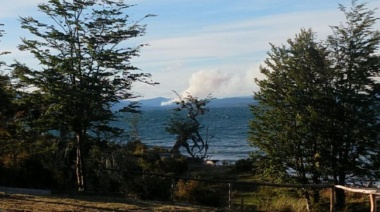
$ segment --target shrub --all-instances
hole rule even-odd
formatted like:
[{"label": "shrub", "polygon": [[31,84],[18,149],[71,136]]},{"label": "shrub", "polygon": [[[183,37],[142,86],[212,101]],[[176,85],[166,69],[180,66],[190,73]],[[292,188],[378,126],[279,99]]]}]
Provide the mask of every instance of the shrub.
[{"label": "shrub", "polygon": [[[140,198],[144,199],[157,200],[170,200],[171,196],[170,187],[171,189],[171,180],[167,178],[156,176],[159,175],[168,175],[172,174],[176,175],[180,175],[187,171],[187,162],[185,157],[178,155],[171,155],[162,149],[155,148],[151,151],[148,151],[143,155],[137,159],[136,164],[147,175],[133,174],[127,174],[124,176],[125,186],[125,190],[127,194]],[[156,175],[148,175],[150,174],[158,174]]]},{"label": "shrub", "polygon": [[[220,186],[211,186],[203,182],[192,180],[188,181],[180,180],[177,183],[175,193],[175,198],[182,201],[186,201],[188,203],[200,205],[212,206],[217,207],[222,206],[226,201],[221,194],[223,194],[223,190]],[[228,194],[225,190],[224,193]]]},{"label": "shrub", "polygon": [[234,166],[234,170],[238,172],[245,172],[252,171],[253,167],[253,163],[252,160],[248,159],[241,159],[237,161]]},{"label": "shrub", "polygon": [[126,194],[137,198],[151,200],[167,201],[170,200],[170,196],[171,180],[157,176],[143,175],[125,175],[126,178],[125,189]]}]

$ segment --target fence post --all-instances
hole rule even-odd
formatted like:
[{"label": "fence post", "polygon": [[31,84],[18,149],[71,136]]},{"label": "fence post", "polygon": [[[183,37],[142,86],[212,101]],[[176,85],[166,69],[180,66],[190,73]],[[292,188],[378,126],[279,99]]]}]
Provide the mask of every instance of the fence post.
[{"label": "fence post", "polygon": [[231,183],[228,183],[229,187],[229,211],[231,208]]},{"label": "fence post", "polygon": [[370,194],[370,200],[371,208],[371,212],[377,212],[377,207],[376,196],[374,194]]},{"label": "fence post", "polygon": [[171,199],[173,205],[175,202],[175,178],[172,178],[171,183]]},{"label": "fence post", "polygon": [[330,212],[333,212],[334,211],[335,199],[335,187],[331,187],[333,188],[330,188]]},{"label": "fence post", "polygon": [[242,212],[244,209],[244,199],[242,196],[240,206],[240,211]]}]

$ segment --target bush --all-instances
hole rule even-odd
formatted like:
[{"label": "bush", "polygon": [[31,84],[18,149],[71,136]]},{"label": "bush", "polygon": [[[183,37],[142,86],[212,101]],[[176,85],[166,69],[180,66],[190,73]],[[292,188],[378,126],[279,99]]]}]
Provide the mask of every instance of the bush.
[{"label": "bush", "polygon": [[253,163],[252,160],[248,159],[241,159],[237,161],[234,166],[234,170],[238,172],[245,172],[252,171],[253,167]]},{"label": "bush", "polygon": [[171,185],[171,181],[172,180],[157,176],[143,175],[125,175],[125,193],[129,195],[140,199],[166,201],[170,200],[171,195],[170,191]]},{"label": "bush", "polygon": [[168,175],[169,174],[180,175],[187,171],[188,170],[187,161],[185,157],[180,155],[173,155],[169,153],[162,153],[154,151],[151,151],[146,153],[146,155],[138,159],[138,166],[144,171],[151,173]]},{"label": "bush", "polygon": [[226,199],[221,196],[225,192],[227,197],[227,191],[223,191],[222,187],[215,186],[211,186],[205,183],[193,180],[187,181],[187,182],[183,180],[179,180],[177,183],[175,193],[175,198],[179,200],[184,201],[191,204],[211,206],[215,207],[219,207],[225,205],[222,203],[226,203]]},{"label": "bush", "polygon": [[170,187],[171,189],[171,180],[167,178],[161,177],[154,175],[150,175],[148,174],[167,175],[180,175],[187,171],[187,162],[185,157],[178,155],[171,155],[167,150],[159,148],[155,148],[150,151],[146,151],[145,154],[138,158],[136,162],[137,165],[141,171],[147,173],[146,175],[135,174],[131,173],[124,176],[125,185],[124,189],[127,194],[143,199],[158,200],[164,201],[166,200],[170,200],[171,196]]}]

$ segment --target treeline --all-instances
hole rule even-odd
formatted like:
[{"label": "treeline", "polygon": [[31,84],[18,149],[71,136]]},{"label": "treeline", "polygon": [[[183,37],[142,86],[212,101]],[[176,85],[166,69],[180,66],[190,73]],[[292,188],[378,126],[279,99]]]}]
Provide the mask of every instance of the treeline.
[{"label": "treeline", "polygon": [[[324,41],[317,40],[316,33],[309,29],[303,29],[294,38],[287,41],[287,45],[272,46],[264,65],[260,69],[266,79],[255,79],[261,89],[253,95],[258,105],[252,105],[251,109],[254,115],[250,128],[250,143],[259,148],[253,155],[253,159],[258,169],[262,170],[262,175],[273,179],[302,184],[311,184],[330,183],[340,185],[344,185],[350,182],[375,182],[379,180],[380,126],[380,84],[378,79],[380,72],[380,33],[376,26],[375,10],[368,9],[365,3],[359,3],[353,0],[350,9],[340,4],[340,9],[345,16],[344,22],[337,26],[331,26],[332,34]],[[303,193],[305,197],[310,203],[319,201],[321,193],[317,190]],[[336,190],[337,207],[343,209],[345,204],[345,194],[343,190]]]}]

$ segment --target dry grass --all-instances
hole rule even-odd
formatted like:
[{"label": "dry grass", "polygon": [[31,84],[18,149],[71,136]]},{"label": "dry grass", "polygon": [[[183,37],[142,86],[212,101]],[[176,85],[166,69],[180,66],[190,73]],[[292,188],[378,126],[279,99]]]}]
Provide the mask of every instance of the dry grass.
[{"label": "dry grass", "polygon": [[216,209],[203,207],[196,207],[180,205],[174,205],[157,202],[150,202],[131,199],[118,197],[87,196],[82,196],[76,195],[72,196],[66,195],[39,196],[18,194],[10,194],[0,193],[0,211],[3,212],[7,211],[10,212],[30,212],[35,211],[58,212],[69,212],[84,211],[88,212],[97,211],[139,211],[143,212],[148,211],[179,211],[183,212],[188,211],[217,211]]}]

